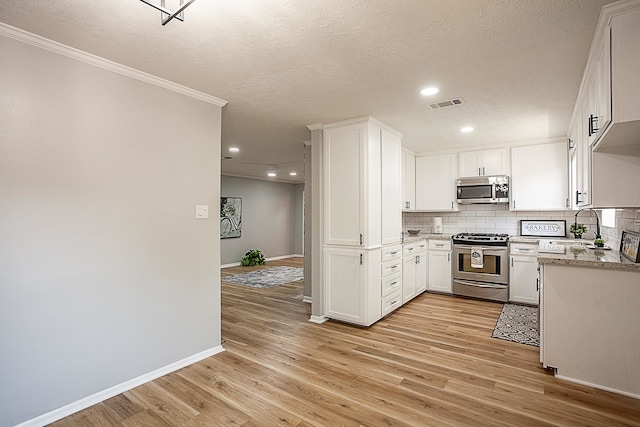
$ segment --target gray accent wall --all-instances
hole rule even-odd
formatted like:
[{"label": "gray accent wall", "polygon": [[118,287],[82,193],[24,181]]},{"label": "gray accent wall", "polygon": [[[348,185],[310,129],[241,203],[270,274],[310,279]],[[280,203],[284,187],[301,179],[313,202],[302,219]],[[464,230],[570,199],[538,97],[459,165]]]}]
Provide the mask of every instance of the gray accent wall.
[{"label": "gray accent wall", "polygon": [[[30,420],[193,356],[221,348],[219,222],[215,214],[219,205],[221,107],[211,104],[0,35],[0,124],[0,396],[0,426],[11,426]],[[195,204],[210,205],[210,219],[195,219]]]},{"label": "gray accent wall", "polygon": [[303,228],[303,184],[294,184],[229,176],[221,176],[221,197],[242,197],[242,230],[241,237],[221,239],[221,265],[238,263],[249,249],[260,249],[266,258],[298,254],[303,254],[302,232]]}]

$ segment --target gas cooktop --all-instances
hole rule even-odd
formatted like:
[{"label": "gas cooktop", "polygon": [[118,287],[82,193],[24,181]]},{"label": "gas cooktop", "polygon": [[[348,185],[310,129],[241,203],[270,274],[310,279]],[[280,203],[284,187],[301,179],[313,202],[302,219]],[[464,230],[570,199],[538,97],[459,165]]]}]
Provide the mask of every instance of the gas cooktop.
[{"label": "gas cooktop", "polygon": [[484,233],[458,233],[452,237],[454,243],[463,244],[480,244],[496,246],[505,246],[508,244],[509,236],[508,234]]}]

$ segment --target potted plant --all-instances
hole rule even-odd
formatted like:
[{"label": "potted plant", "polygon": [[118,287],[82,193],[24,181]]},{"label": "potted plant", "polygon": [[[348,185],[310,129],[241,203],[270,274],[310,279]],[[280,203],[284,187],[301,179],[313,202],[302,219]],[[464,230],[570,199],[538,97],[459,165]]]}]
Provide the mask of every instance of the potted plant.
[{"label": "potted plant", "polygon": [[587,230],[586,226],[583,224],[572,224],[570,227],[570,232],[574,234],[575,239],[580,239],[582,236]]},{"label": "potted plant", "polygon": [[594,245],[597,247],[604,247],[604,240],[600,238],[596,238],[594,241]]},{"label": "potted plant", "polygon": [[250,266],[263,265],[266,263],[263,255],[260,250],[254,249],[250,249],[241,260],[241,265],[246,266]]}]

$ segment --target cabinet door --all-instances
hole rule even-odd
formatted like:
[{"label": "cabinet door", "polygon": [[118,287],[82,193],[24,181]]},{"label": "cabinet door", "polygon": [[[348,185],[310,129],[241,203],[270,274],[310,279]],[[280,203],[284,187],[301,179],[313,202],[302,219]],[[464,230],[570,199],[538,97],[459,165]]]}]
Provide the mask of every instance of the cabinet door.
[{"label": "cabinet door", "polygon": [[415,210],[415,191],[416,193],[415,183],[416,179],[415,174],[415,156],[414,156],[404,151],[402,153],[402,183],[401,196],[402,194],[401,207],[402,210]]},{"label": "cabinet door", "polygon": [[365,290],[363,282],[364,272],[363,259],[364,255],[361,251],[336,248],[325,248],[325,304],[327,317],[348,322],[360,324],[364,323],[366,317],[365,296]]},{"label": "cabinet door", "polygon": [[463,152],[459,153],[459,177],[473,177],[482,175],[482,167],[480,161],[480,151],[473,151],[471,152]]},{"label": "cabinet door", "polygon": [[400,242],[402,238],[402,212],[398,207],[401,202],[401,177],[402,173],[401,166],[401,159],[402,155],[401,146],[401,140],[399,136],[382,128],[381,135],[381,216],[382,229],[381,240],[383,245],[393,243]]},{"label": "cabinet door", "polygon": [[492,150],[485,150],[481,152],[481,167],[482,175],[507,175],[507,164],[506,149],[494,149]]},{"label": "cabinet door", "polygon": [[325,240],[326,245],[361,246],[363,229],[363,170],[364,147],[366,134],[366,127],[359,124],[324,130],[324,164]]},{"label": "cabinet door", "polygon": [[416,272],[415,276],[416,280],[416,295],[419,295],[427,289],[427,279],[428,281],[427,272],[428,272],[427,253],[426,251],[421,251],[416,254]]},{"label": "cabinet door", "polygon": [[456,199],[455,188],[456,162],[454,153],[453,154],[416,157],[416,209],[426,211],[449,211],[458,210]]},{"label": "cabinet door", "polygon": [[535,257],[521,256],[511,256],[510,259],[509,297],[510,301],[515,302],[538,305],[538,281],[537,262]]},{"label": "cabinet door", "polygon": [[448,293],[452,293],[451,276],[451,252],[447,251],[430,251],[428,253],[428,290],[432,291]]},{"label": "cabinet door", "polygon": [[408,256],[403,258],[402,277],[402,299],[403,303],[405,303],[414,297],[416,293],[416,260],[415,256]]},{"label": "cabinet door", "polygon": [[530,210],[534,211],[551,210],[565,210],[569,207],[568,192],[568,170],[567,145],[565,141],[556,143],[516,147],[511,148],[512,161],[511,200],[511,210]]}]

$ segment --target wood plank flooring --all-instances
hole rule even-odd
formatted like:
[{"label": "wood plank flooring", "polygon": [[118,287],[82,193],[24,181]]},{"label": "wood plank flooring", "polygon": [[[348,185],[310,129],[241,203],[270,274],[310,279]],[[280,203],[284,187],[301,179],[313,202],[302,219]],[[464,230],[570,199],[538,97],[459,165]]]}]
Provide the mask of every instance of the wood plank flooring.
[{"label": "wood plank flooring", "polygon": [[[318,325],[309,322],[310,306],[301,301],[302,285],[301,281],[267,289],[258,289],[222,283],[222,335],[226,351],[122,394],[54,423],[55,427],[78,426],[391,426],[640,426],[640,401],[556,379],[539,365],[538,348],[490,338],[501,309],[501,304],[425,293],[370,328],[362,328],[331,321]],[[302,257],[268,262],[267,267],[281,265],[302,266]],[[246,266],[223,269],[222,276],[247,271]]]}]

